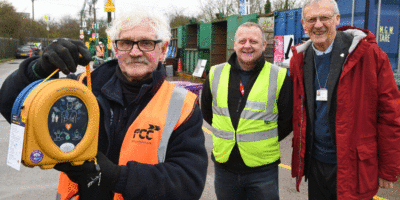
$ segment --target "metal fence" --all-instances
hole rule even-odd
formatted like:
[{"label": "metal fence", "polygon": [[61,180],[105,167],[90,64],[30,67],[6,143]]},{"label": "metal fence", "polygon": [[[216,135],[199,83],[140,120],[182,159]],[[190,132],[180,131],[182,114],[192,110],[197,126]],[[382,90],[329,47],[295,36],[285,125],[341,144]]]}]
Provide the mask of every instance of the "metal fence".
[{"label": "metal fence", "polygon": [[19,40],[18,39],[6,38],[0,37],[0,59],[15,57],[15,53],[19,44]]},{"label": "metal fence", "polygon": [[56,40],[53,38],[40,38],[30,37],[26,37],[25,40],[27,42],[37,43],[41,43],[42,49],[43,49],[49,45],[53,40]]},{"label": "metal fence", "polygon": [[[27,37],[24,39],[28,42],[37,43],[41,43],[42,50],[47,47],[50,43],[54,41],[57,38],[37,38],[31,37]],[[71,41],[81,41],[83,40],[75,39],[63,38],[66,39],[67,39]]]},{"label": "metal fence", "polygon": [[[19,39],[8,38],[0,37],[0,59],[8,58],[12,58],[15,57],[15,53],[17,49],[18,46],[23,45],[20,41]],[[27,43],[28,42],[37,43],[41,43],[42,50],[50,44],[54,39],[55,38],[41,38],[27,37],[23,40]],[[78,41],[80,40],[74,39],[69,39],[74,41]]]}]

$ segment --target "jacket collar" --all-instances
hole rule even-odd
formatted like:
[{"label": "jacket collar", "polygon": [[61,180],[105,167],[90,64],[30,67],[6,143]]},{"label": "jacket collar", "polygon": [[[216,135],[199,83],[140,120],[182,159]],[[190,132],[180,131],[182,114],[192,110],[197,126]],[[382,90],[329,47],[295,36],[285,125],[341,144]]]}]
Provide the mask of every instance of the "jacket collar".
[{"label": "jacket collar", "polygon": [[[333,94],[338,81],[344,64],[348,54],[352,39],[352,35],[348,34],[338,31],[333,44],[330,69],[329,68],[328,87],[328,106],[327,110],[329,114],[329,112],[331,107]],[[303,73],[303,78],[305,85],[305,93],[306,93],[308,109],[309,109],[310,120],[314,120],[314,114],[313,110],[315,101],[314,80],[315,75],[314,62],[314,55],[315,53],[311,45],[310,46],[311,42],[307,41],[307,44],[301,47],[296,49],[297,50],[303,51],[304,56]],[[302,48],[307,47],[307,50]]]},{"label": "jacket collar", "polygon": [[329,114],[332,103],[332,101],[333,93],[340,77],[342,70],[348,55],[351,42],[353,38],[353,36],[340,31],[338,31],[335,39],[334,42],[332,53],[330,71],[329,69],[328,86],[328,104],[327,111]]},{"label": "jacket collar", "polygon": [[307,101],[308,112],[311,122],[314,120],[314,114],[313,110],[315,101],[314,82],[315,71],[314,66],[314,51],[311,45],[310,44],[312,43],[308,43],[307,48],[303,54],[304,58],[303,69],[303,83],[304,81],[305,94]]}]

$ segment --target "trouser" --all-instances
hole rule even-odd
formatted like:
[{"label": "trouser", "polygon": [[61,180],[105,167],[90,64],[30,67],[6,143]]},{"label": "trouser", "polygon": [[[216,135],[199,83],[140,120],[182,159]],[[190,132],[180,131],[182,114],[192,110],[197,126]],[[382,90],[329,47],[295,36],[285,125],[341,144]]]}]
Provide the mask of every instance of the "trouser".
[{"label": "trouser", "polygon": [[215,164],[215,178],[214,182],[216,195],[218,200],[279,200],[278,168],[278,166],[276,166],[264,171],[248,173],[243,174],[231,172]]},{"label": "trouser", "polygon": [[337,184],[337,165],[335,164],[325,163],[321,162],[314,158],[311,158],[311,165],[308,176],[308,192],[309,200],[336,200],[337,198],[336,190]]}]

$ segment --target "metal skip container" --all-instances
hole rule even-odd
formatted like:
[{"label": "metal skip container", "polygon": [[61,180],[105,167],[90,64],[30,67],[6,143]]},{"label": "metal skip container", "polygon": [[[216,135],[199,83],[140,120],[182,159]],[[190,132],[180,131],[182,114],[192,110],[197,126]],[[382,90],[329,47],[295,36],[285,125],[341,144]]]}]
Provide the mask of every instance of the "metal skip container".
[{"label": "metal skip container", "polygon": [[289,47],[302,43],[305,38],[308,38],[308,35],[305,34],[301,22],[301,15],[302,9],[293,9],[295,10],[283,11],[278,11],[274,12],[275,19],[274,22],[274,64],[284,67],[289,67],[290,57],[291,59],[292,53]]},{"label": "metal skip container", "polygon": [[399,73],[400,65],[399,59],[400,57],[400,50],[399,52],[400,43],[399,39],[400,35],[399,31],[400,29],[400,0],[337,0],[338,5],[341,17],[339,26],[349,25],[368,30],[375,34],[379,47],[388,55],[392,68],[395,73]]},{"label": "metal skip container", "polygon": [[195,70],[199,59],[203,59],[207,60],[206,69],[205,67],[205,72],[208,73],[210,66],[210,51],[211,43],[210,45],[211,35],[211,23],[206,23],[200,22],[198,23],[194,23],[185,25],[184,28],[185,42],[184,46],[183,59],[184,71],[189,74],[192,74]]}]

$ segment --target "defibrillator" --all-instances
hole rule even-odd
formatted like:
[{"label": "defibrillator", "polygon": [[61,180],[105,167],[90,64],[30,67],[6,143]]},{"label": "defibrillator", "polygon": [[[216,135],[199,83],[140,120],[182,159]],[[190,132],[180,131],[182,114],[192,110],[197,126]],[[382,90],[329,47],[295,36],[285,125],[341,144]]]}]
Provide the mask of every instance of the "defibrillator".
[{"label": "defibrillator", "polygon": [[75,80],[69,79],[47,79],[36,81],[27,86],[18,96],[14,103],[12,110],[12,122],[25,126],[21,163],[25,166],[30,167],[38,166],[43,169],[48,169],[52,168],[58,163],[69,162],[73,165],[81,165],[87,160],[94,159],[97,154],[99,121],[99,109],[97,101],[91,90],[85,85]]}]

